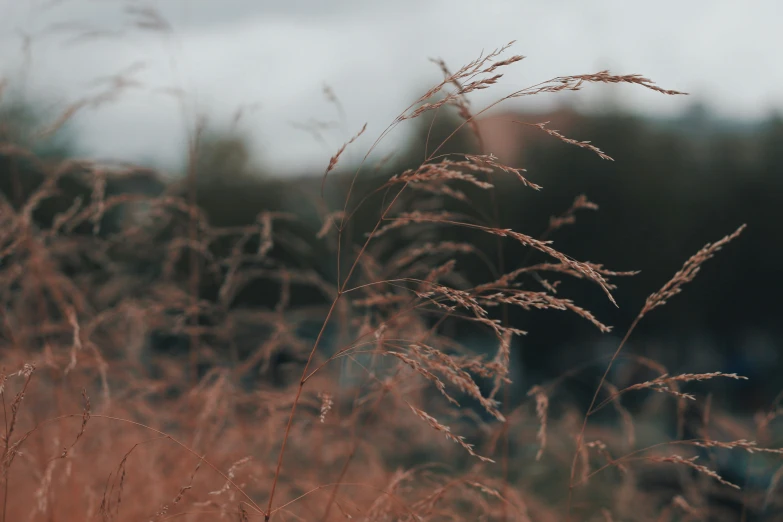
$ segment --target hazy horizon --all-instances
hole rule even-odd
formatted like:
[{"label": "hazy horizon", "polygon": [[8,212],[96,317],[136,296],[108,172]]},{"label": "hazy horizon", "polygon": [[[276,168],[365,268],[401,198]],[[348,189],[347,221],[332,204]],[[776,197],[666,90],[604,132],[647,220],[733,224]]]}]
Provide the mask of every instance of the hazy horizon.
[{"label": "hazy horizon", "polygon": [[[750,121],[783,109],[783,94],[776,86],[783,82],[783,70],[767,50],[774,47],[776,15],[782,9],[772,0],[755,2],[752,10],[724,0],[705,7],[668,1],[642,6],[607,0],[586,5],[576,2],[524,3],[500,1],[476,5],[459,1],[459,9],[446,2],[379,4],[342,0],[328,4],[307,0],[272,5],[236,0],[220,2],[170,0],[154,4],[171,27],[170,33],[130,30],[128,6],[151,5],[138,2],[98,2],[87,0],[18,3],[0,0],[0,52],[9,57],[0,69],[0,74],[21,85],[33,98],[70,103],[96,89],[92,81],[138,66],[132,77],[144,86],[126,90],[118,101],[81,113],[74,123],[81,152],[124,160],[149,161],[173,167],[183,155],[186,125],[177,100],[160,94],[160,88],[177,88],[187,93],[187,105],[225,127],[240,106],[258,106],[244,117],[242,130],[250,139],[256,155],[273,175],[323,168],[337,148],[367,121],[368,131],[345,158],[359,157],[395,116],[441,77],[438,68],[427,59],[442,56],[454,69],[489,50],[517,40],[511,52],[529,57],[510,68],[497,86],[471,98],[478,108],[509,92],[560,75],[589,73],[608,68],[616,74],[641,73],[664,87],[690,92],[691,96],[672,98],[629,86],[593,86],[565,96],[536,97],[523,104],[502,105],[501,109],[545,110],[563,102],[582,110],[612,105],[645,116],[674,116],[701,102],[720,117]],[[312,120],[340,123],[320,142],[294,126]],[[323,97],[323,85],[329,85],[340,100],[345,117]],[[404,130],[391,135],[385,146],[392,147],[404,138]],[[23,52],[24,35],[30,36],[29,55]],[[77,34],[89,34],[93,37],[75,41]]]}]

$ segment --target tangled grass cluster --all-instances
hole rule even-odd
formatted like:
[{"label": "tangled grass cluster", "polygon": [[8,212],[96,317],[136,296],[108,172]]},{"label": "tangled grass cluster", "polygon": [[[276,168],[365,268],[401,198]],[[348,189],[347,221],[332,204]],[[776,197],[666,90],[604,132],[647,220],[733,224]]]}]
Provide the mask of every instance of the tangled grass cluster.
[{"label": "tangled grass cluster", "polygon": [[[365,520],[369,521],[732,520],[781,516],[780,466],[768,485],[742,490],[714,468],[723,452],[744,452],[771,467],[783,450],[766,447],[779,407],[759,416],[755,428],[733,423],[709,403],[703,408],[701,438],[649,441],[621,399],[650,390],[654,409],[666,401],[682,426],[686,402],[703,400],[683,388],[694,381],[744,378],[718,372],[673,375],[653,361],[622,351],[636,326],[693,280],[704,263],[743,232],[743,227],[700,250],[647,301],[611,357],[586,409],[560,400],[561,385],[590,368],[577,368],[556,380],[534,385],[520,403],[510,402],[513,339],[526,334],[508,321],[509,308],[575,314],[605,333],[612,329],[588,310],[557,292],[559,278],[588,280],[614,304],[615,279],[635,274],[576,259],[557,249],[550,237],[595,205],[582,195],[538,237],[503,227],[494,196],[499,178],[508,176],[533,192],[541,189],[521,168],[501,163],[489,150],[476,154],[441,154],[445,142],[431,147],[421,166],[384,178],[369,194],[357,194],[356,181],[368,168],[367,158],[352,175],[336,172],[350,140],[329,160],[321,188],[341,186],[343,205],[312,197],[322,221],[315,229],[287,227],[300,219],[295,213],[263,211],[247,226],[216,226],[197,204],[196,159],[200,129],[193,132],[189,174],[159,195],[106,194],[107,181],[138,173],[139,167],[85,160],[45,161],[18,141],[0,143],[12,190],[0,200],[1,397],[3,401],[2,520]],[[467,95],[490,87],[523,56],[507,56],[510,43],[453,71],[437,60],[445,78],[404,110],[378,138],[365,159],[396,125],[454,107],[483,150],[479,118],[496,103],[474,113]],[[627,84],[677,96],[639,75],[601,73],[558,77],[515,92],[497,101],[582,89],[591,84]],[[149,356],[151,331],[186,337],[187,357]],[[92,188],[88,198],[75,198],[53,215],[38,212],[72,178]],[[267,281],[278,301],[272,309],[238,305],[237,297],[255,281]],[[331,252],[333,271],[289,262],[292,255],[314,247]],[[492,237],[497,252],[486,252],[474,243],[442,238],[442,229],[468,230]],[[611,369],[623,357],[652,376],[644,382],[615,382]],[[521,244],[542,260],[503,268],[503,250],[508,241]],[[609,161],[610,157],[590,142],[571,139],[541,123],[524,123]],[[455,324],[469,324],[492,349],[477,353],[456,333]],[[672,490],[644,486],[649,470],[670,468]],[[102,229],[112,208],[139,208],[109,232]],[[462,272],[459,261],[470,255],[486,261],[487,273]],[[382,195],[375,222],[356,221],[357,212]],[[21,165],[45,174],[39,183],[22,191]],[[291,298],[294,289],[309,288],[324,304],[302,304]],[[203,296],[201,284],[207,277],[217,285],[215,295]],[[611,422],[593,420],[608,407],[614,412]],[[75,110],[70,110],[43,134],[54,132]],[[265,378],[286,365],[284,378]],[[315,336],[304,333],[312,323],[320,328]],[[444,201],[456,203],[460,211],[444,209]],[[247,385],[247,374],[266,376]]]}]

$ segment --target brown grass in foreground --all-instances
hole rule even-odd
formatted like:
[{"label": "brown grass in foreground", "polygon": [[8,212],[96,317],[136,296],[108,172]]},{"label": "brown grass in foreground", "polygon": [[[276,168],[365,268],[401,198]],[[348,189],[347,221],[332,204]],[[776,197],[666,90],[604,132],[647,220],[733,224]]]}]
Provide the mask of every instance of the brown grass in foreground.
[{"label": "brown grass in foreground", "polygon": [[[716,372],[673,375],[654,362],[622,351],[640,320],[678,294],[712,256],[741,234],[743,227],[696,253],[658,292],[652,293],[610,359],[586,411],[560,400],[562,383],[592,368],[578,368],[555,381],[536,384],[522,404],[509,404],[513,339],[526,334],[505,319],[504,310],[513,307],[574,314],[607,334],[612,329],[589,311],[558,293],[558,277],[588,280],[614,304],[615,278],[634,275],[572,258],[548,240],[560,227],[574,225],[577,211],[598,208],[582,195],[539,237],[501,227],[497,212],[470,198],[474,190],[494,192],[498,176],[510,176],[533,191],[541,189],[519,168],[503,164],[491,154],[439,154],[445,143],[436,144],[419,167],[388,177],[369,196],[355,193],[364,162],[348,180],[342,207],[312,200],[323,216],[322,226],[298,236],[285,226],[300,216],[264,211],[247,227],[216,227],[196,205],[198,129],[192,138],[188,179],[159,196],[105,195],[106,180],[134,172],[136,168],[73,160],[48,165],[21,143],[0,143],[14,182],[22,163],[45,173],[45,180],[22,198],[0,200],[0,298],[2,302],[3,496],[2,520],[371,520],[738,520],[780,513],[780,469],[764,490],[734,493],[740,486],[721,476],[709,459],[728,451],[743,452],[776,467],[782,450],[763,446],[779,408],[759,416],[755,432],[722,416],[715,407],[705,408],[701,438],[651,441],[621,400],[626,394],[652,391],[669,403],[679,426],[683,424],[687,402],[700,400],[684,387],[694,382],[744,377]],[[400,114],[367,153],[397,125],[455,106],[469,130],[487,109],[473,113],[466,95],[492,86],[521,56],[504,57],[510,43],[452,72],[439,60],[445,78]],[[497,101],[576,90],[594,83],[637,85],[666,95],[679,95],[637,75],[601,73],[560,77],[515,92]],[[441,239],[443,228],[463,229],[495,237],[500,254],[505,242],[520,243],[544,261],[503,268],[473,243]],[[90,198],[74,200],[50,220],[36,218],[36,211],[70,175],[91,186]],[[317,244],[333,252],[335,274],[283,262],[278,254]],[[257,280],[272,282],[280,298],[273,309],[244,308],[234,303],[244,287]],[[150,333],[164,332],[188,339],[186,359],[149,355]],[[110,209],[148,204],[141,217],[126,220],[120,230],[102,234],[101,225]],[[653,375],[644,383],[613,382],[612,366],[621,356]],[[676,491],[657,491],[644,485],[644,473],[673,467]],[[455,324],[470,324],[493,351],[477,353],[453,333]],[[357,211],[377,194],[385,195],[375,223],[354,222]],[[527,123],[566,143],[611,159],[595,145],[563,136],[543,123]],[[460,272],[460,256],[486,257],[490,276]],[[327,304],[300,306],[292,301],[292,288],[311,287]],[[285,378],[243,380],[248,374],[278,371],[282,354],[294,354]],[[342,154],[354,136],[329,160],[322,184],[329,186]],[[215,298],[201,296],[200,283],[206,277],[219,282]],[[714,508],[715,497],[738,501],[739,511]],[[590,422],[610,405],[618,422]],[[313,339],[301,333],[302,326],[315,320],[321,327]],[[252,351],[235,348],[257,327]],[[465,203],[463,214],[444,209],[444,200]]]}]

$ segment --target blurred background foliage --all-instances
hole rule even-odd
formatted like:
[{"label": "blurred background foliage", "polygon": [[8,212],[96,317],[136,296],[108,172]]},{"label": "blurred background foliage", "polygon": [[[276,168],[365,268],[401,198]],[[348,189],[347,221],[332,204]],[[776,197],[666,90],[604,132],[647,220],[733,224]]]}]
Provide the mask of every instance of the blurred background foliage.
[{"label": "blurred background foliage", "polygon": [[[559,291],[616,328],[612,335],[601,335],[585,322],[565,315],[542,312],[511,313],[514,325],[530,332],[515,347],[517,390],[521,391],[605,352],[607,346],[614,346],[649,294],[659,288],[696,250],[747,223],[749,228],[738,242],[715,259],[676,301],[656,312],[636,333],[629,350],[660,361],[673,372],[723,371],[740,373],[751,378],[734,384],[724,403],[750,413],[766,407],[779,391],[782,368],[783,280],[780,276],[783,248],[779,233],[783,215],[780,199],[783,189],[783,117],[777,113],[753,124],[718,120],[706,109],[697,105],[678,118],[656,120],[614,111],[588,115],[563,108],[548,114],[507,113],[491,117],[498,121],[515,119],[533,123],[544,121],[570,138],[590,140],[617,161],[607,162],[584,150],[564,144],[533,127],[520,126],[502,142],[484,137],[485,153],[498,146],[501,159],[526,169],[530,179],[545,187],[539,193],[524,187],[512,175],[496,174],[499,225],[538,237],[547,228],[549,217],[564,212],[578,194],[586,194],[601,210],[580,212],[576,224],[558,231],[552,238],[559,249],[577,258],[597,262],[617,270],[641,270],[640,275],[622,280],[616,294],[620,308],[614,308],[597,289],[578,281],[565,282]],[[276,223],[278,235],[293,239],[276,243],[274,249],[293,266],[314,270],[333,282],[336,267],[330,254],[315,237],[328,210],[339,209],[357,165],[342,164],[327,179],[325,198],[320,198],[321,171],[282,176],[266,170],[262,162],[255,161],[241,131],[210,129],[202,134],[194,165],[198,182],[197,201],[213,226],[243,226],[253,224],[262,212],[290,213],[297,218]],[[30,136],[52,119],[23,98],[6,93],[0,105],[0,141],[33,148],[43,163],[75,157],[72,132],[66,127],[47,140],[35,141]],[[432,146],[441,142],[462,122],[456,114],[441,112],[435,120],[419,120],[407,146],[379,167],[364,166],[355,190],[356,197],[369,193],[390,175],[419,165]],[[24,162],[0,149],[0,189],[9,203],[18,204],[44,179],[40,162]],[[108,182],[107,194],[133,192],[152,194],[180,190],[185,172],[166,181],[142,168],[136,174]],[[89,200],[91,188],[70,174],[58,183],[61,193],[42,204],[35,216],[42,224],[69,207],[75,196]],[[266,282],[248,286],[235,305],[275,308],[279,294]],[[465,126],[439,153],[480,152],[477,140]],[[497,262],[495,239],[442,228],[443,237],[477,242],[492,261]],[[504,266],[509,270],[537,259],[523,248],[508,242],[504,251]],[[354,218],[357,223],[375,222],[384,194],[370,197]],[[311,288],[294,287],[291,300],[298,305],[323,304],[326,297]],[[483,279],[490,275],[480,258],[467,257],[457,259],[464,272]],[[490,193],[467,187],[459,187],[480,205],[491,204]],[[205,276],[201,290],[202,298],[216,299],[217,284]],[[104,234],[124,215],[115,212],[105,216]],[[446,208],[460,210],[460,202],[446,201]],[[357,242],[365,230],[348,230]],[[394,252],[394,245],[384,245],[384,253]],[[310,244],[292,240],[310,236]],[[179,276],[186,278],[187,265]]]}]

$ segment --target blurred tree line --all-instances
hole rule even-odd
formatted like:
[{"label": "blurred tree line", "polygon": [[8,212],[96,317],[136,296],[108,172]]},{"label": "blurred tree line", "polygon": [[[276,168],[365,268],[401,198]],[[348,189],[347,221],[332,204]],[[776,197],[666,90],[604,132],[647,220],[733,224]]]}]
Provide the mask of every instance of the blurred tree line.
[{"label": "blurred tree line", "polygon": [[[513,323],[531,333],[517,343],[522,387],[558,374],[614,347],[650,293],[659,289],[695,251],[748,223],[744,236],[706,265],[702,273],[683,293],[644,322],[627,349],[660,361],[672,371],[733,371],[752,378],[730,387],[748,408],[765,408],[780,386],[782,342],[783,282],[779,269],[783,258],[783,245],[779,236],[783,210],[779,204],[783,180],[783,119],[778,113],[755,125],[720,125],[709,115],[695,111],[678,119],[657,121],[615,112],[589,116],[562,111],[569,124],[564,130],[554,118],[551,125],[575,140],[589,139],[617,161],[610,163],[531,128],[521,133],[522,164],[531,179],[544,187],[539,193],[522,186],[514,176],[495,173],[496,193],[460,186],[481,207],[497,203],[499,225],[537,237],[547,228],[550,217],[566,210],[577,195],[586,194],[601,210],[579,213],[576,224],[558,231],[552,238],[559,249],[579,259],[601,263],[615,270],[642,270],[638,276],[621,280],[616,295],[620,308],[613,307],[597,289],[579,281],[564,283],[559,292],[589,309],[617,330],[607,338],[576,318],[553,313],[511,313]],[[331,282],[337,269],[329,251],[315,237],[328,211],[341,208],[354,169],[341,165],[327,180],[325,199],[320,199],[321,172],[286,178],[271,178],[253,161],[242,134],[214,132],[203,135],[195,162],[198,183],[197,200],[213,226],[243,226],[255,223],[262,212],[293,213],[298,219],[281,222],[278,237],[312,237],[310,244],[275,242],[276,255],[293,266],[315,270]],[[420,121],[406,148],[377,170],[366,168],[354,190],[358,196],[370,193],[391,174],[420,165],[428,133],[431,145],[439,143],[461,122],[456,116],[440,115],[430,130],[430,121]],[[28,141],[29,130],[41,117],[22,103],[0,104],[0,142],[15,142],[34,148],[42,161],[55,161],[73,156],[73,144],[67,137],[40,143]],[[0,150],[0,192],[15,207],[45,178],[38,164],[22,162]],[[60,181],[61,195],[44,202],[35,215],[42,225],[67,208],[75,196],[90,199],[91,187],[73,176]],[[139,192],[157,195],[172,188],[142,168],[136,175],[108,183],[107,193]],[[275,308],[280,293],[272,282],[259,282],[245,288],[234,305]],[[442,229],[442,237],[475,242],[497,263],[495,238],[459,230]],[[540,260],[525,249],[509,242],[504,245],[504,266],[508,270]],[[386,194],[378,193],[369,198],[354,218],[357,224],[375,223]],[[472,134],[465,127],[440,152],[481,152]],[[293,306],[325,302],[325,296],[311,288],[295,287],[290,298]],[[467,257],[457,259],[463,271],[485,281],[491,275],[479,259]],[[219,284],[205,276],[200,289],[202,299],[216,299]],[[445,200],[446,209],[471,212],[463,203]],[[367,231],[359,226],[348,230],[357,243]],[[106,232],[122,214],[107,214]],[[536,123],[540,116],[520,114],[514,117]],[[188,265],[182,261],[179,278],[187,279]]]}]

